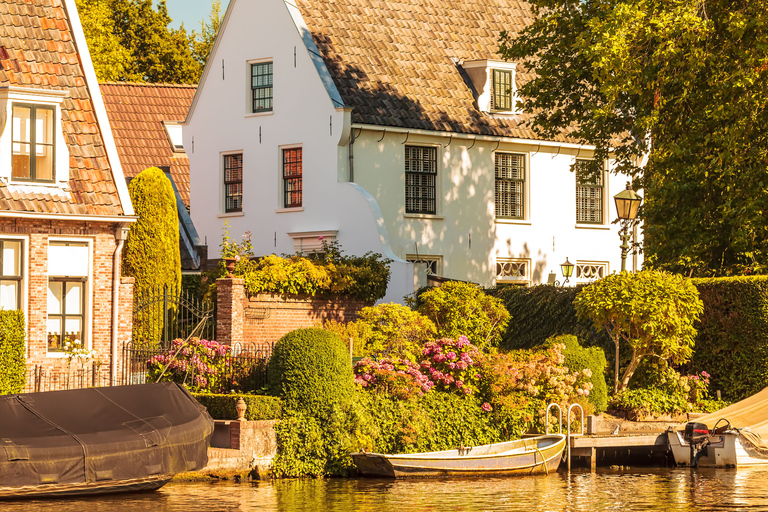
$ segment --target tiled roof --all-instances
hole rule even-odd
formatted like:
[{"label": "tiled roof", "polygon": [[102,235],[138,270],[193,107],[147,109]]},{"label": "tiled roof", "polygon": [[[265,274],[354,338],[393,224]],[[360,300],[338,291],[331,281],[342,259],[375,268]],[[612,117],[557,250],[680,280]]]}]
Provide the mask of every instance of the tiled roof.
[{"label": "tiled roof", "polygon": [[[498,39],[502,30],[516,32],[532,22],[533,15],[527,2],[513,0],[297,0],[297,5],[346,105],[353,107],[353,122],[373,125],[535,139],[533,131],[520,125],[523,116],[495,116],[479,111],[456,61],[498,60]],[[531,78],[518,66],[517,83],[523,83]]]},{"label": "tiled roof", "polygon": [[61,122],[70,154],[69,190],[52,189],[52,193],[41,193],[42,187],[10,187],[0,182],[0,210],[88,215],[119,215],[123,212],[90,95],[62,0],[0,0],[0,86],[29,87],[39,89],[50,89],[69,92],[61,105],[62,117]]},{"label": "tiled roof", "polygon": [[183,202],[189,207],[189,160],[185,153],[174,153],[162,121],[181,121],[185,119],[197,87],[193,85],[119,83],[104,83],[100,85],[124,173],[126,177],[133,177],[147,168],[168,166]]}]

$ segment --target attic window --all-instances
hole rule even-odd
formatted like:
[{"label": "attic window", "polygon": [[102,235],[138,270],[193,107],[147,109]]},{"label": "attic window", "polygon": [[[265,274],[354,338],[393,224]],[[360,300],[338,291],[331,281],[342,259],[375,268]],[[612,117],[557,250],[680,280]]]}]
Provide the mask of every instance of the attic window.
[{"label": "attic window", "polygon": [[163,121],[163,123],[165,130],[174,152],[184,152],[183,142],[182,137],[182,126],[174,122]]},{"label": "attic window", "polygon": [[517,93],[516,82],[516,64],[504,61],[478,60],[476,61],[465,61],[461,65],[469,78],[476,97],[478,109],[489,114],[520,114],[516,106]]}]

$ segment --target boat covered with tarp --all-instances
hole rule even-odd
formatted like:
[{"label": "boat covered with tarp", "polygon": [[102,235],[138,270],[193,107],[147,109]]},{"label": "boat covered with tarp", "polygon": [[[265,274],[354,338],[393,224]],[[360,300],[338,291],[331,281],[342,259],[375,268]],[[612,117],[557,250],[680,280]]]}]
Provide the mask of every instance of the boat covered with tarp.
[{"label": "boat covered with tarp", "polygon": [[768,387],[758,393],[718,411],[706,415],[686,424],[684,430],[671,429],[667,432],[669,445],[678,466],[731,467],[768,464]]},{"label": "boat covered with tarp", "polygon": [[478,446],[461,447],[451,450],[405,454],[383,454],[359,452],[351,455],[360,473],[366,476],[398,478],[442,477],[447,476],[499,476],[545,474],[556,471],[560,463],[565,445],[565,436],[561,434],[551,434],[523,439]]},{"label": "boat covered with tarp", "polygon": [[214,425],[210,416],[186,389],[175,383],[149,384],[10,395],[0,396],[0,498],[79,495],[157,489],[166,483],[177,473],[201,469],[207,465],[207,452]]}]

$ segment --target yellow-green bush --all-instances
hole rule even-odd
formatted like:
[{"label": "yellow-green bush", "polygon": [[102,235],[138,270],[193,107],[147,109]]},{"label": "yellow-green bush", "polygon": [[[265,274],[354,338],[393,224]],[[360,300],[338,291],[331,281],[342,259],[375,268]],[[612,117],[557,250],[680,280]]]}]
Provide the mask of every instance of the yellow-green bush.
[{"label": "yellow-green bush", "polygon": [[0,310],[0,362],[0,395],[7,394],[22,393],[26,380],[25,335],[25,321],[23,312],[14,310]]},{"label": "yellow-green bush", "polygon": [[282,405],[281,400],[277,397],[261,395],[237,394],[221,394],[195,393],[193,394],[197,401],[207,408],[208,412],[213,419],[226,420],[233,420],[237,418],[236,404],[239,398],[243,399],[247,406],[245,416],[246,420],[268,420],[279,419],[282,414]]}]

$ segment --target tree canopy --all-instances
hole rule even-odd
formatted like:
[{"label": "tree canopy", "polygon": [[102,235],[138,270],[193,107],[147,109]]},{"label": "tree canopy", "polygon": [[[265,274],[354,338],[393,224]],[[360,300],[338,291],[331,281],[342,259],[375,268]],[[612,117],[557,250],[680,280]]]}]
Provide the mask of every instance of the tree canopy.
[{"label": "tree canopy", "polygon": [[155,8],[152,0],[76,0],[88,44],[98,79],[102,81],[124,81],[178,83],[197,83],[199,79],[221,22],[221,5],[219,0],[213,0],[209,20],[201,22],[201,31],[188,34],[183,24],[178,30],[169,26],[172,20],[168,14],[165,0],[160,0]]},{"label": "tree canopy", "polygon": [[[768,133],[764,128],[768,119],[768,12],[765,1],[691,0],[531,0],[537,19],[519,34],[503,33],[499,53],[537,74],[519,88],[525,111],[532,113],[532,125],[542,135],[551,136],[570,126],[574,129],[573,136],[596,147],[595,167],[608,155],[615,157],[616,170],[634,175],[635,186],[644,188],[646,201],[643,207],[646,263],[654,267],[698,275],[722,275],[768,271]],[[645,155],[649,158],[643,170],[639,164]]]}]

